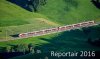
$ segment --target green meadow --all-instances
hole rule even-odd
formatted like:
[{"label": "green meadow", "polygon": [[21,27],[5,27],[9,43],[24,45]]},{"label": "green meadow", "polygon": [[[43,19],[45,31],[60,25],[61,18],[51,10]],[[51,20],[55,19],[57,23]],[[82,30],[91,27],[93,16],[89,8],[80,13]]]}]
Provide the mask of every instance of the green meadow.
[{"label": "green meadow", "polygon": [[39,13],[45,15],[51,19],[49,20],[53,20],[52,21],[57,23],[66,25],[67,24],[71,24],[84,21],[92,20],[99,21],[100,19],[99,20],[100,16],[100,10],[95,7],[92,3],[91,0],[58,0],[60,1],[56,0],[47,0],[47,4],[46,5],[41,7],[39,11]]},{"label": "green meadow", "polygon": [[39,6],[38,12],[30,12],[24,9],[19,6],[16,6],[18,5],[12,3],[5,0],[0,0],[0,40],[7,40],[14,39],[9,35],[20,34],[18,33],[29,32],[39,30],[47,28],[58,27],[58,26],[70,24],[77,23],[90,20],[93,20],[97,22],[100,20],[100,10],[94,6],[92,2],[90,1],[92,0],[81,0],[83,1],[77,0],[58,0],[60,1],[56,0],[47,0],[47,1],[46,5],[42,6]]},{"label": "green meadow", "polygon": [[[3,42],[0,43],[0,47],[6,47],[8,46],[22,44],[27,44],[31,43],[34,44],[35,47],[39,47],[37,48],[39,49],[43,52],[41,53],[47,53],[42,56],[48,56],[48,53],[46,52],[55,51],[63,51],[61,52],[65,51],[63,52],[72,51],[100,51],[100,47],[98,46],[92,45],[89,43],[88,42],[88,38],[92,38],[92,40],[94,40],[98,37],[100,37],[99,34],[100,36],[100,30],[99,32],[100,28],[100,25],[98,26],[89,27],[89,28],[91,32],[87,34],[84,33],[82,29],[79,29],[68,31],[63,32],[59,33],[52,34],[36,37],[24,39],[15,40],[11,41]],[[28,54],[21,56],[10,58],[13,59],[25,59],[29,58],[31,59],[35,58],[34,54],[28,53],[30,54]],[[0,50],[2,51],[3,48]]]},{"label": "green meadow", "polygon": [[[31,12],[24,9],[17,5],[12,3],[5,0],[0,0],[0,41],[5,40],[10,40],[8,41],[0,42],[0,52],[2,52],[2,49],[5,47],[12,45],[23,44],[27,44],[32,43],[36,46],[40,47],[41,50],[46,51],[52,50],[61,51],[71,51],[75,50],[82,51],[80,50],[100,51],[100,47],[94,46],[88,43],[87,41],[90,36],[93,39],[95,39],[99,37],[100,33],[100,25],[92,27],[90,27],[91,31],[88,35],[84,33],[82,29],[79,29],[68,31],[63,32],[59,33],[52,34],[41,36],[28,38],[22,39],[17,39],[19,40],[13,39],[15,38],[10,35],[14,35],[16,34],[28,32],[35,31],[39,30],[44,29],[65,25],[87,21],[94,20],[94,21],[99,23],[100,21],[100,9],[96,8],[96,7],[91,1],[91,0],[59,0],[47,0],[47,1],[46,5],[42,6],[39,6],[38,12]],[[24,56],[26,59],[30,57],[34,58],[30,54],[25,56]],[[18,57],[18,59],[20,58],[21,59],[22,57]],[[12,39],[14,40],[11,40]]]}]

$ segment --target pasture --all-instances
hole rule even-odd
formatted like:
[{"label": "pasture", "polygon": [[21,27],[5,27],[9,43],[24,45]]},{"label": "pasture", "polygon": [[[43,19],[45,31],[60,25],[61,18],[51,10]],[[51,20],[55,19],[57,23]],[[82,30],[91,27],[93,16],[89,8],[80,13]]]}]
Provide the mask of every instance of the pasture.
[{"label": "pasture", "polygon": [[[96,38],[100,38],[100,25],[91,27],[89,27],[89,30],[92,30],[88,33],[84,33],[83,29],[79,29],[75,30],[67,31],[59,33],[52,34],[48,35],[41,36],[28,38],[16,40],[12,40],[10,39],[15,39],[10,35],[13,35],[26,32],[30,32],[44,29],[49,28],[61,26],[76,23],[80,23],[80,22],[93,20],[99,23],[100,21],[100,9],[96,8],[96,7],[91,1],[91,0],[59,0],[47,0],[47,4],[43,6],[40,6],[39,11],[35,13],[36,12],[30,12],[24,9],[17,5],[12,3],[5,0],[0,0],[0,40],[10,40],[8,41],[0,42],[0,52],[3,52],[2,49],[8,46],[22,44],[27,44],[31,43],[35,45],[33,46],[39,47],[42,51],[47,52],[52,50],[61,51],[74,51],[72,50],[79,51],[83,50],[92,51],[100,51],[100,47],[93,45],[92,46],[89,42],[88,44],[88,38],[92,38],[94,41]],[[33,54],[29,54],[22,57],[15,57],[15,59],[18,58],[35,58],[31,55]],[[88,29],[87,27],[86,29]]]}]

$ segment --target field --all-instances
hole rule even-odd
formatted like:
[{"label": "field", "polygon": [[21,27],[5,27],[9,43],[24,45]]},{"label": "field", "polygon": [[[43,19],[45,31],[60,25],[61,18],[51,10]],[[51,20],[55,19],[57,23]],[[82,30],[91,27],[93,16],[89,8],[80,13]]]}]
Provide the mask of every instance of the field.
[{"label": "field", "polygon": [[47,4],[44,6],[40,8],[39,13],[45,15],[51,19],[49,20],[53,20],[52,21],[57,23],[66,25],[67,24],[71,24],[84,21],[92,20],[99,21],[100,19],[99,20],[100,16],[100,10],[95,7],[92,3],[91,0],[58,0],[60,1],[56,0],[47,0]]},{"label": "field", "polygon": [[[38,48],[42,50],[42,52],[55,51],[100,51],[100,47],[98,46],[92,45],[88,43],[88,38],[91,37],[94,41],[95,38],[100,37],[99,34],[100,36],[100,30],[99,32],[100,28],[100,25],[95,27],[90,27],[91,31],[88,35],[85,34],[82,30],[82,29],[73,30],[69,31],[67,31],[60,33],[53,34],[42,36],[32,38],[24,39],[16,40],[12,41],[2,42],[0,44],[1,47],[3,47],[11,45],[16,45],[21,43],[22,44],[26,44],[33,43],[35,46],[40,47]],[[32,58],[30,59],[34,58],[33,54],[27,54],[27,55],[16,57],[11,59],[18,59],[21,58],[19,59],[25,58],[23,59]]]},{"label": "field", "polygon": [[14,39],[9,35],[20,34],[18,33],[33,31],[43,29],[52,27],[59,26],[59,25],[55,23],[48,20],[47,21],[48,18],[40,14],[32,12],[30,12],[21,8],[22,7],[16,6],[16,5],[9,2],[5,0],[0,0],[0,40],[5,40]]},{"label": "field", "polygon": [[[25,32],[29,32],[37,30],[39,30],[47,28],[56,27],[58,26],[70,24],[82,22],[82,21],[95,20],[97,23],[100,19],[100,12],[99,14],[100,10],[95,7],[90,0],[86,0],[82,1],[78,0],[72,1],[74,0],[61,0],[56,3],[57,0],[47,0],[47,4],[44,6],[40,6],[39,11],[37,13],[26,11],[28,10],[23,9],[20,7],[5,0],[0,0],[1,1],[0,4],[0,40],[7,40],[14,39],[9,35],[13,35]],[[24,29],[26,30],[23,30]]]},{"label": "field", "polygon": [[[88,43],[87,41],[90,36],[93,39],[100,37],[100,25],[94,27],[90,27],[91,31],[92,30],[88,35],[84,33],[82,29],[67,31],[59,33],[58,33],[47,35],[37,37],[25,38],[27,39],[12,40],[10,40],[15,38],[10,35],[13,35],[21,33],[34,31],[44,29],[66,25],[75,23],[79,23],[80,22],[93,20],[98,23],[100,24],[100,9],[96,8],[96,7],[91,1],[91,0],[59,0],[47,0],[47,4],[43,6],[40,6],[38,12],[31,12],[24,9],[17,5],[12,3],[5,0],[0,0],[0,41],[7,40],[9,40],[10,41],[0,42],[0,52],[2,52],[2,48],[10,45],[25,44],[23,43],[27,44],[32,43],[36,46],[40,47],[40,48],[45,50],[46,51],[50,50],[63,51],[69,51],[78,50],[78,51],[82,50],[99,51],[100,49],[100,47],[94,46]],[[28,56],[23,56],[26,58],[30,58],[28,57],[34,58],[29,54]],[[22,58],[20,57],[19,57],[17,58]],[[16,57],[14,58],[16,59]]]}]

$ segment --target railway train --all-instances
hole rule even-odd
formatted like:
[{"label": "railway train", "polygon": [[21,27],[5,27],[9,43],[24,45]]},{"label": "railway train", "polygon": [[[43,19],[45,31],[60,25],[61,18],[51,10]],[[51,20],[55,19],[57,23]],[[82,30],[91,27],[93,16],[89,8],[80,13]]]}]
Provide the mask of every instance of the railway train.
[{"label": "railway train", "polygon": [[87,27],[92,26],[97,24],[93,21],[86,21],[88,22],[84,22],[75,24],[69,25],[58,27],[53,28],[49,29],[47,29],[36,31],[25,33],[20,33],[18,36],[21,38],[26,38],[31,37],[44,35],[54,33],[65,31],[74,29],[78,29],[83,27]]}]

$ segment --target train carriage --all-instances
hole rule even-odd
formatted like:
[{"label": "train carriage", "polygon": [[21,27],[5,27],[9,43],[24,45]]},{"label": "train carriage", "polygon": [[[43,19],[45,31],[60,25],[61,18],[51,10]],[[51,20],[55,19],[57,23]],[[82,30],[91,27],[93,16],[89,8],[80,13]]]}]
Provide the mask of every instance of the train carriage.
[{"label": "train carriage", "polygon": [[75,29],[83,27],[87,27],[95,25],[95,22],[93,21],[87,21],[89,22],[84,22],[70,25],[58,27],[54,28],[48,29],[37,31],[32,32],[24,33],[19,34],[20,39],[21,38],[25,38],[30,37],[43,35],[52,33],[61,32],[62,31]]}]

